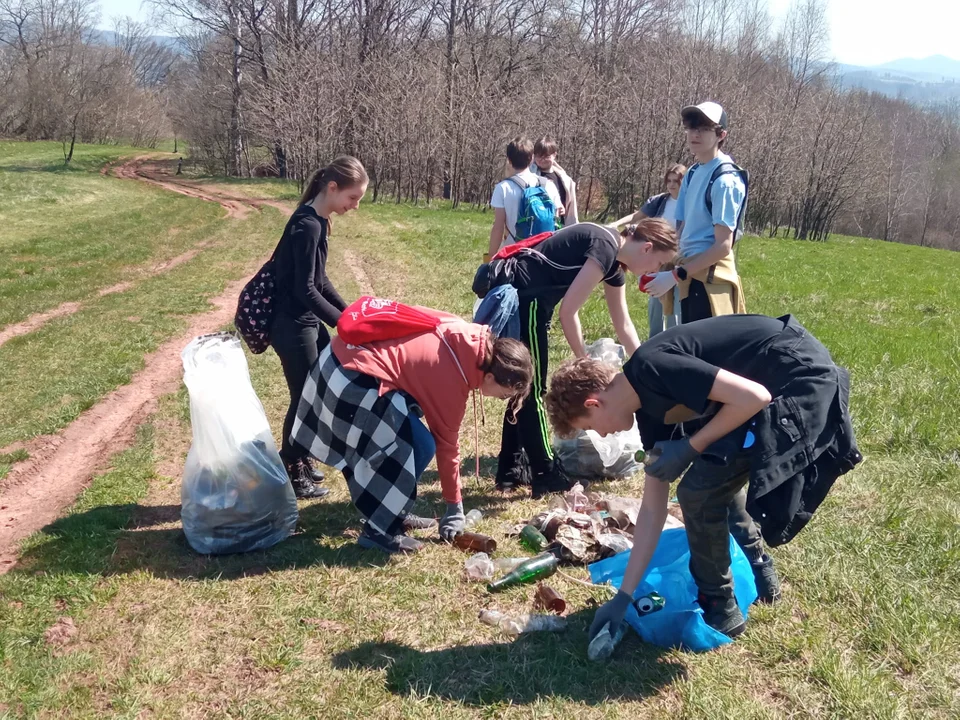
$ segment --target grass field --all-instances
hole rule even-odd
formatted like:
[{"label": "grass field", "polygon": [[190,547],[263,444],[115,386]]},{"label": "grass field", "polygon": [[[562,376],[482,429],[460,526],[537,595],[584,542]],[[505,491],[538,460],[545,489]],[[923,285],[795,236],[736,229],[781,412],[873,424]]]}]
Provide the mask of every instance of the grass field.
[{"label": "grass field", "polygon": [[[591,665],[584,658],[590,601],[605,595],[561,576],[555,583],[573,609],[569,632],[507,641],[476,620],[480,608],[529,609],[529,587],[493,597],[462,579],[463,554],[436,542],[414,557],[388,559],[355,546],[359,523],[339,474],[328,472],[329,498],[301,505],[301,532],[270,551],[237,557],[203,558],[191,553],[178,526],[179,474],[191,438],[186,391],[163,398],[158,412],[64,517],[24,542],[20,565],[0,580],[0,717],[333,718],[956,718],[960,714],[960,439],[953,411],[959,392],[960,254],[840,237],[824,244],[746,238],[739,256],[750,311],[797,315],[852,372],[853,408],[864,464],[841,480],[810,526],[790,545],[772,552],[787,588],[781,606],[751,610],[749,631],[731,646],[704,656],[645,647],[631,634],[608,665]],[[53,172],[44,165],[54,148],[4,144],[0,146],[0,293],[4,325],[72,298],[82,310],[0,347],[0,445],[57,430],[135,370],[143,354],[174,333],[231,277],[272,250],[285,218],[271,211],[231,221],[215,206],[77,169]],[[329,270],[345,298],[360,290],[345,254],[357,260],[376,293],[468,314],[473,303],[468,283],[487,242],[489,213],[364,204],[356,214],[335,220]],[[491,478],[465,478],[465,505],[485,510],[480,529],[501,539],[501,556],[521,553],[501,528],[546,506],[493,494]],[[253,382],[276,429],[288,402],[278,360],[272,351],[250,359]],[[98,297],[97,289],[202,242],[209,242],[193,260],[114,295]],[[238,195],[294,198],[295,186],[209,181]],[[587,339],[612,334],[599,292],[581,314]],[[487,458],[497,451],[500,406],[489,401],[479,451]],[[423,514],[440,512],[439,487],[430,471],[417,506]],[[73,619],[77,633],[63,646],[44,637],[61,616]],[[111,158],[84,147],[77,167],[92,170]],[[639,326],[645,322],[645,298],[631,291],[631,311]],[[472,427],[461,434],[465,467],[473,467]],[[567,353],[557,326],[550,341],[552,364]],[[639,493],[640,481],[607,485],[622,495]]]}]

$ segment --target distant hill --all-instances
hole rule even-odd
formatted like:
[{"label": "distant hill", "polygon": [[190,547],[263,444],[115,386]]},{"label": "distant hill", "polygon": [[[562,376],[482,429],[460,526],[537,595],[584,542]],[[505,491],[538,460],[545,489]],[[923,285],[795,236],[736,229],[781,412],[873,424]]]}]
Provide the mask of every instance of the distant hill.
[{"label": "distant hill", "polygon": [[873,66],[861,66],[838,64],[833,68],[842,85],[849,88],[860,88],[923,105],[960,101],[960,62],[942,55],[935,55],[922,59],[904,58]]}]

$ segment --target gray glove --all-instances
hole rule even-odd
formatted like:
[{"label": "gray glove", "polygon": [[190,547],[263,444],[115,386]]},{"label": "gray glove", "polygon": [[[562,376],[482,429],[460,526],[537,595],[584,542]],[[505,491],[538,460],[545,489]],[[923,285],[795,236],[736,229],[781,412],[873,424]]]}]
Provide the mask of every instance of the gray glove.
[{"label": "gray glove", "polygon": [[646,467],[645,472],[653,477],[668,483],[674,481],[686,470],[699,454],[699,453],[691,447],[688,437],[678,440],[660,441],[656,443],[651,454],[659,453],[654,461]]},{"label": "gray glove", "polygon": [[624,618],[627,609],[632,601],[632,596],[620,589],[615,597],[601,606],[596,612],[589,631],[589,640],[592,640],[602,630],[605,625],[609,624],[609,631],[611,636],[615,636]]},{"label": "gray glove", "polygon": [[452,541],[457,536],[465,531],[465,527],[466,519],[464,514],[462,502],[457,503],[447,503],[447,508],[445,513],[441,519],[439,525],[439,533],[441,538],[448,541]]}]

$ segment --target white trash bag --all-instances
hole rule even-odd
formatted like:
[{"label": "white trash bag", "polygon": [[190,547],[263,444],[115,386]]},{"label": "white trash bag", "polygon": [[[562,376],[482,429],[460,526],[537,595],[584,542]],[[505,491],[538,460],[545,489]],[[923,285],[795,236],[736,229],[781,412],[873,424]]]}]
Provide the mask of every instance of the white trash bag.
[{"label": "white trash bag", "polygon": [[[632,428],[603,437],[591,430],[577,432],[572,438],[564,439],[555,437],[553,442],[555,454],[559,457],[567,476],[591,480],[631,478],[640,468],[640,463],[635,460],[635,452],[643,447],[635,419]],[[588,356],[614,366],[619,370],[626,358],[625,349],[610,338],[602,338],[586,346]]]},{"label": "white trash bag", "polygon": [[184,380],[189,392],[193,441],[185,465],[181,493],[183,530],[191,547],[201,554],[224,554],[266,549],[287,538],[294,531],[298,516],[296,498],[275,444],[264,410],[251,384],[246,360],[239,339],[231,334],[219,333],[197,337],[186,346],[181,354],[184,370]]}]

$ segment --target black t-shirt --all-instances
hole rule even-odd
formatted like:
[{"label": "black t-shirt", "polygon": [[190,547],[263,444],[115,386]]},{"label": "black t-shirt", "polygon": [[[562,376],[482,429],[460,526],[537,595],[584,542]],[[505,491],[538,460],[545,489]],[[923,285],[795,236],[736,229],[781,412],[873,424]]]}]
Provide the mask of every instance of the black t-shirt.
[{"label": "black t-shirt", "polygon": [[720,369],[748,378],[765,386],[774,397],[778,396],[785,381],[782,366],[768,357],[766,352],[770,345],[784,330],[785,324],[782,320],[760,315],[727,315],[702,320],[674,327],[658,334],[639,348],[624,365],[623,372],[640,399],[641,407],[636,414],[644,446],[648,450],[656,441],[670,438],[677,423],[693,420],[697,417],[713,415],[716,411],[708,397]]},{"label": "black t-shirt", "polygon": [[566,207],[567,201],[567,193],[563,182],[559,175],[556,171],[545,172],[538,168],[540,175],[552,181],[557,188],[562,205]]},{"label": "black t-shirt", "polygon": [[516,261],[513,284],[523,297],[536,297],[549,305],[555,305],[560,302],[581,269],[591,259],[597,262],[603,271],[603,282],[611,286],[618,287],[625,285],[625,275],[617,260],[619,249],[619,238],[614,231],[594,223],[580,223],[559,230],[548,239],[529,249],[521,251]]}]

